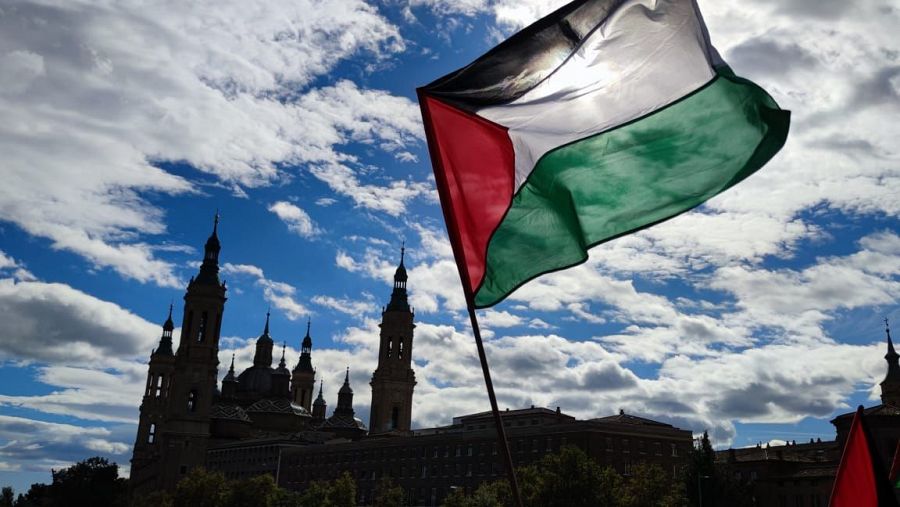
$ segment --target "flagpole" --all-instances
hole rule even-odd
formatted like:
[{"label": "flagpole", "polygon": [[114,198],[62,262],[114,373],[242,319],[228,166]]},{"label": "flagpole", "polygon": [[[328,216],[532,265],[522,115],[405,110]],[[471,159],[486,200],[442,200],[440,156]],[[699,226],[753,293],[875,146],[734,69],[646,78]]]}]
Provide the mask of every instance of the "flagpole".
[{"label": "flagpole", "polygon": [[502,444],[502,449],[507,470],[509,484],[517,507],[523,507],[521,496],[518,484],[505,430],[499,410],[480,331],[477,319],[474,305],[467,296],[467,303],[468,311],[481,365],[499,440]]}]

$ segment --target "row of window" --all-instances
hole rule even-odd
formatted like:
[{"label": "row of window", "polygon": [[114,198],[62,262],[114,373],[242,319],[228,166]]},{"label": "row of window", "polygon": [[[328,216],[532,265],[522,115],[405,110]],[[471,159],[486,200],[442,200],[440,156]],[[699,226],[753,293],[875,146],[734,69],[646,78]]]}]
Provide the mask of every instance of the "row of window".
[{"label": "row of window", "polygon": [[[631,451],[630,439],[621,439],[620,445],[622,454],[629,454]],[[653,442],[652,449],[652,453],[657,456],[663,456],[663,447],[661,442]],[[605,437],[605,450],[608,452],[612,452],[615,450],[614,441],[612,437]],[[640,454],[647,454],[646,444],[644,440],[637,440],[637,452]],[[670,455],[673,457],[678,457],[678,446],[672,442],[670,445]]]}]

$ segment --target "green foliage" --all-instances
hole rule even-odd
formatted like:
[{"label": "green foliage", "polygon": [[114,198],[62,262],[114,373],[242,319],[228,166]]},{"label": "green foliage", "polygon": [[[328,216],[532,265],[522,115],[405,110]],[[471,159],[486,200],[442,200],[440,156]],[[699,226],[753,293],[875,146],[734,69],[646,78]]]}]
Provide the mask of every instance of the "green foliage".
[{"label": "green foliage", "polygon": [[296,505],[303,507],[352,507],[356,506],[356,483],[347,471],[341,477],[331,482],[321,481],[313,482],[299,497]]},{"label": "green foliage", "polygon": [[[640,464],[632,468],[630,477],[623,477],[610,467],[601,467],[579,448],[565,447],[558,453],[544,456],[539,462],[516,470],[524,505],[531,507],[579,507],[683,507],[687,502],[681,483],[674,481],[660,466],[653,464]],[[489,483],[484,483],[469,496],[459,489],[447,497],[444,507],[502,507],[514,505],[512,495],[507,481],[496,481]]]},{"label": "green foliage", "polygon": [[700,507],[702,495],[702,506],[728,505],[732,507],[748,507],[753,505],[753,498],[751,486],[734,478],[725,468],[715,463],[715,452],[712,447],[707,432],[705,431],[698,444],[690,453],[687,468],[683,474],[682,483],[689,505]]},{"label": "green foliage", "polygon": [[193,469],[177,484],[174,499],[174,507],[220,507],[227,496],[225,476],[220,472],[211,472],[199,467]]},{"label": "green foliage", "polygon": [[376,485],[374,503],[374,507],[401,507],[405,505],[403,488],[394,483],[392,479],[384,475]]}]

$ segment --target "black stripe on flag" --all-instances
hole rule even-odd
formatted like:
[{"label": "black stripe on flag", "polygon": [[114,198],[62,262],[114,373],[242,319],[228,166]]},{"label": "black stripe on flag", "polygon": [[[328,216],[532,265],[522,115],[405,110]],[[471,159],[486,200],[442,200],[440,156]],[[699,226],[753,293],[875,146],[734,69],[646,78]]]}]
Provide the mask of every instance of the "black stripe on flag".
[{"label": "black stripe on flag", "polygon": [[562,64],[602,22],[622,4],[625,0],[575,0],[515,34],[468,65],[434,81],[422,88],[427,94],[438,97],[464,110],[474,110],[487,106],[511,102],[533,88]]}]

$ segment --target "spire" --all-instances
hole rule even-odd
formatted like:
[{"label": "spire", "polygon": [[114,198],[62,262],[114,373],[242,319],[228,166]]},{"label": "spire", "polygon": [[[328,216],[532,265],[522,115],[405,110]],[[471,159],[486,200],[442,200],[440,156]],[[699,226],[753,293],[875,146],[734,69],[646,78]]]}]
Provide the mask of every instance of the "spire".
[{"label": "spire", "polygon": [[346,370],[344,383],[339,391],[339,393],[343,394],[348,393],[352,395],[353,392],[349,382],[349,365]]},{"label": "spire", "polygon": [[308,317],[307,329],[306,334],[301,343],[301,352],[298,363],[294,369],[295,373],[297,371],[314,372],[311,362],[311,356],[312,340],[310,335],[311,319]]},{"label": "spire", "polygon": [[271,368],[272,362],[272,349],[274,344],[272,339],[269,334],[269,322],[270,314],[267,310],[265,326],[262,334],[257,340],[253,364],[258,367]]},{"label": "spire", "polygon": [[281,369],[285,368],[285,360],[286,342],[283,342],[283,346],[281,359],[280,361],[279,368]]},{"label": "spire", "polygon": [[223,382],[226,381],[235,381],[235,375],[234,366],[235,354],[232,354],[232,358],[230,367],[227,374],[226,375],[223,380]]},{"label": "spire", "polygon": [[310,334],[311,323],[311,319],[308,318],[307,329],[306,334],[302,341],[301,348],[301,354],[308,354],[311,352],[312,342]]},{"label": "spire", "polygon": [[883,404],[888,404],[900,407],[900,355],[895,351],[891,337],[888,319],[884,319],[887,344],[887,352],[884,357],[888,364],[888,370],[885,378],[880,384],[882,392],[881,396]]},{"label": "spire", "polygon": [[337,406],[334,413],[336,415],[341,415],[353,417],[354,411],[352,406],[353,398],[353,392],[349,382],[349,367],[348,365],[345,375],[345,379],[343,384],[338,393],[338,399]]},{"label": "spire", "polygon": [[408,275],[404,264],[405,256],[405,240],[401,247],[401,257],[400,262],[395,272],[393,288],[390,301],[387,307],[387,311],[410,311],[407,296],[407,285]]},{"label": "spire", "polygon": [[314,420],[320,423],[325,420],[326,407],[326,403],[323,394],[322,381],[320,381],[320,388],[318,396],[312,405],[312,413]]},{"label": "spire", "polygon": [[884,319],[885,325],[885,329],[887,340],[888,351],[885,356],[885,359],[891,362],[892,360],[895,361],[900,357],[896,352],[893,345],[890,333],[889,322],[887,318]]},{"label": "spire", "polygon": [[324,381],[320,380],[320,388],[317,399],[316,400],[316,404],[324,404],[325,402],[323,395],[323,382]]},{"label": "spire", "polygon": [[220,216],[217,209],[214,218],[214,224],[212,232],[205,245],[204,250],[204,256],[200,271],[196,278],[195,282],[207,285],[214,284],[221,285],[218,278],[218,258],[221,247],[217,234],[217,228]]},{"label": "spire", "polygon": [[174,330],[174,324],[172,319],[173,305],[174,304],[170,303],[168,317],[163,326],[163,330],[170,331]]},{"label": "spire", "polygon": [[163,325],[163,329],[160,340],[159,346],[153,354],[173,355],[172,340],[174,325],[172,319],[172,311],[173,305],[170,304],[168,317]]}]

